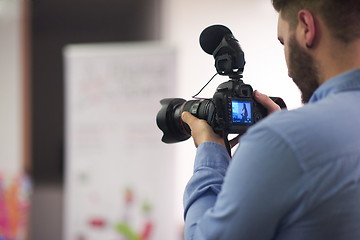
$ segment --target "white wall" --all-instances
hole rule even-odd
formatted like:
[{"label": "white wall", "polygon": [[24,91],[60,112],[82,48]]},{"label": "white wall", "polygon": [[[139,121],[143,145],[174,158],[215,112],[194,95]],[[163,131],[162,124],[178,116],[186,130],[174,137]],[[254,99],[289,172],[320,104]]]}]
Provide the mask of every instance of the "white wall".
[{"label": "white wall", "polygon": [[20,34],[20,1],[16,0],[0,0],[0,71],[1,75],[0,80],[0,162],[0,173],[10,178],[19,173],[22,166],[22,117],[21,108],[22,100],[21,92],[22,88],[21,81],[21,58],[20,51],[21,47]]},{"label": "white wall", "polygon": [[[190,0],[164,0],[163,12],[164,16],[163,31],[163,39],[173,44],[178,48],[179,63],[179,74],[178,97],[189,99],[206,83],[215,72],[214,61],[212,56],[205,53],[201,48],[198,41],[200,33],[209,25],[222,24],[228,27],[239,41],[245,55],[246,62],[243,81],[267,95],[282,97],[290,109],[301,106],[299,91],[287,74],[287,69],[283,54],[283,48],[277,40],[277,13],[273,8],[270,0],[224,0],[220,1]],[[195,151],[192,140],[178,144],[177,168],[178,172],[177,179],[178,183],[177,196],[179,208],[177,212],[180,218],[182,213],[182,193],[186,183],[191,175]],[[227,80],[227,77],[216,77],[211,84],[201,96],[210,98],[219,84]]]}]

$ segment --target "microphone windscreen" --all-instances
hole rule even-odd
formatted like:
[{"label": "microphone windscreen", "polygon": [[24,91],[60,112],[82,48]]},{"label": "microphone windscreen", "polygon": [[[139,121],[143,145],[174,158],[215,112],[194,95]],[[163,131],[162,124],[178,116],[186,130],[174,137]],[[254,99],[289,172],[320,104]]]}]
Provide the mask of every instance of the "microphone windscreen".
[{"label": "microphone windscreen", "polygon": [[226,27],[222,25],[212,25],[203,30],[203,31],[200,36],[200,40],[199,38],[201,48],[207,53],[212,55],[214,51],[218,46],[222,40],[225,35],[232,34],[232,32]]}]

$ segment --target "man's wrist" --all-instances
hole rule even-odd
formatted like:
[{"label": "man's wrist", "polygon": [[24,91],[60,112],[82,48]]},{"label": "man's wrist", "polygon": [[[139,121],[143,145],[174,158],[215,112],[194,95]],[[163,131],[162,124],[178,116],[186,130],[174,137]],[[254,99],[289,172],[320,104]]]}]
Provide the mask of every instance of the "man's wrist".
[{"label": "man's wrist", "polygon": [[201,168],[204,167],[217,168],[215,169],[222,168],[226,170],[230,161],[230,157],[226,149],[223,145],[213,142],[205,142],[198,146],[194,167],[195,172],[196,171]]}]

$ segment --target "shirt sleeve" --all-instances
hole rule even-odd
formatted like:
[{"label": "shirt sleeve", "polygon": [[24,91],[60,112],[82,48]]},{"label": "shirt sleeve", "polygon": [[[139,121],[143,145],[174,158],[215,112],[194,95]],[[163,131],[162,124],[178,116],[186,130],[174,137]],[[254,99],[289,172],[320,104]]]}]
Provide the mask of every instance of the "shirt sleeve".
[{"label": "shirt sleeve", "polygon": [[186,240],[194,239],[198,240],[203,239],[229,240],[234,239],[273,239],[276,235],[286,214],[296,203],[296,197],[302,172],[293,152],[285,140],[278,134],[265,127],[255,128],[250,129],[247,134],[242,137],[240,145],[231,161],[225,148],[215,143],[205,143],[199,146],[197,151],[193,175],[188,183],[184,194],[185,236]]}]

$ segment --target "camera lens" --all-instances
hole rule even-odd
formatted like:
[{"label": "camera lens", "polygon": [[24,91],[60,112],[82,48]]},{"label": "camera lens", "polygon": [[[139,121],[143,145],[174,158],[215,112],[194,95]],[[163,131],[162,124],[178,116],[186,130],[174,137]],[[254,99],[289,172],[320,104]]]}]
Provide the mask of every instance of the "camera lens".
[{"label": "camera lens", "polygon": [[187,101],[183,99],[179,98],[167,98],[160,101],[162,107],[158,113],[156,119],[158,127],[162,130],[163,134],[162,141],[165,143],[174,143],[186,140],[191,137],[191,131],[188,125],[182,121],[181,116],[182,112],[187,111],[199,118],[206,120],[212,127],[214,120],[214,115],[215,109],[214,105],[211,100],[206,99],[204,100],[193,100]]}]

